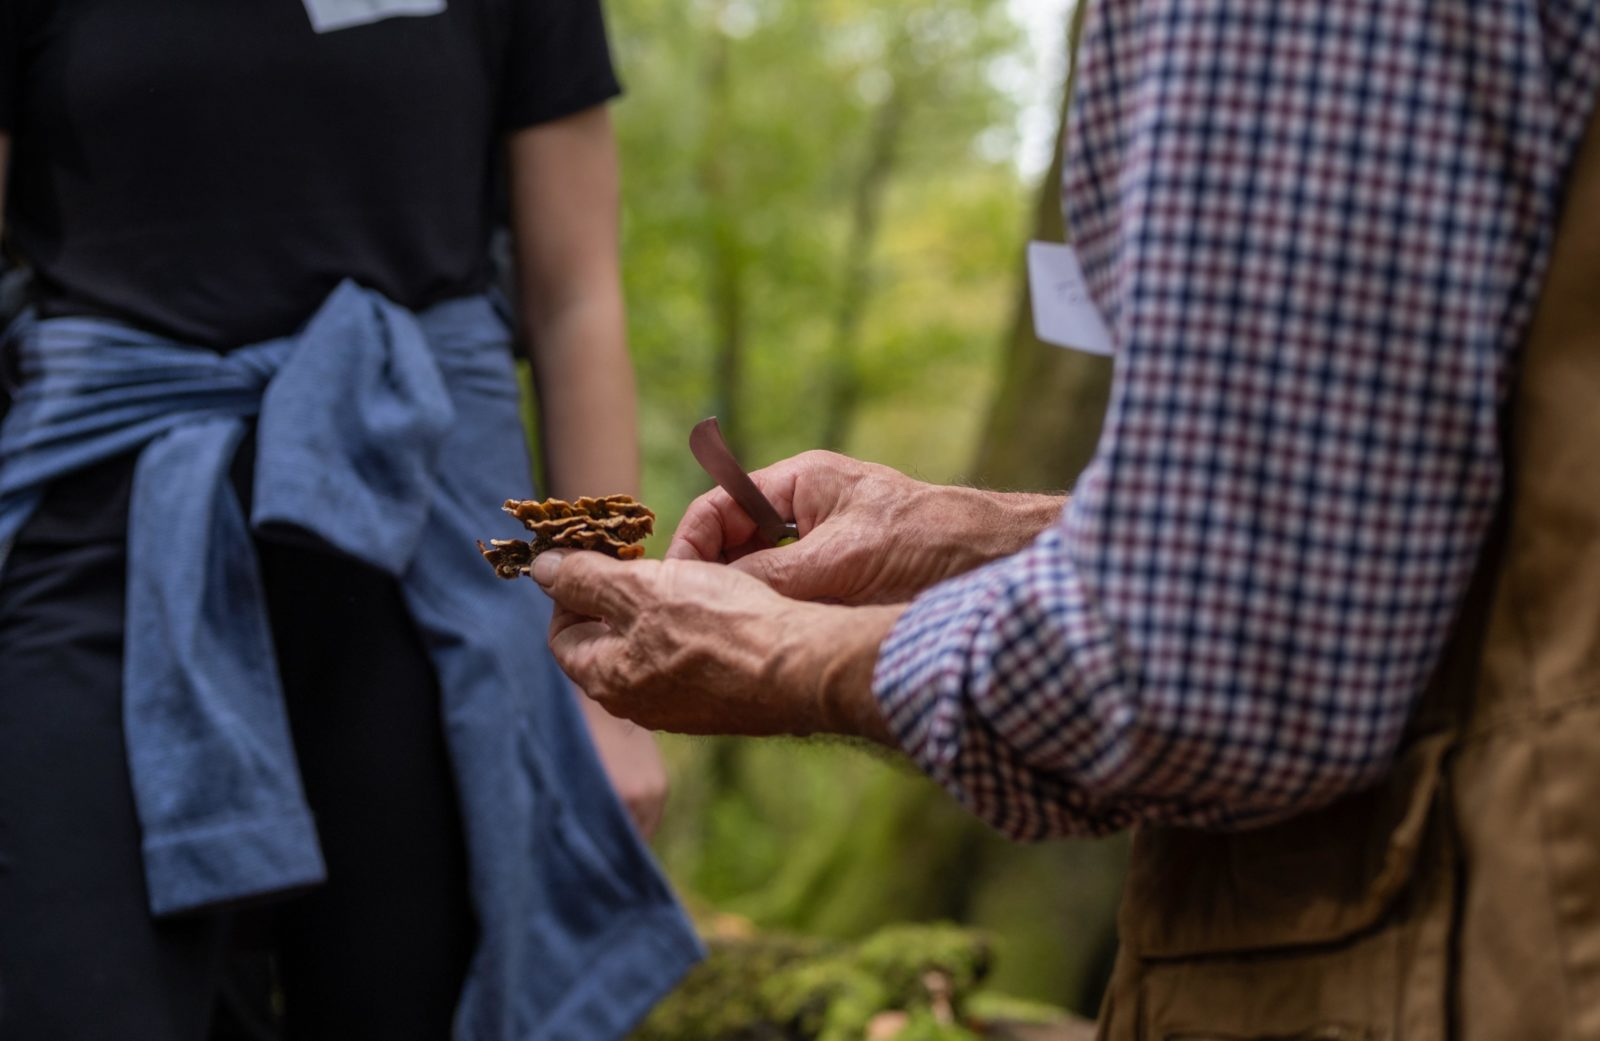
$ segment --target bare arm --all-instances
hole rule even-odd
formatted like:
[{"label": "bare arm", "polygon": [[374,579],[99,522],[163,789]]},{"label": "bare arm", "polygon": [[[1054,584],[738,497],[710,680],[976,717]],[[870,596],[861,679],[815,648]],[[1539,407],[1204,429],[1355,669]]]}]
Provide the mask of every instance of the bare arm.
[{"label": "bare arm", "polygon": [[[564,498],[638,492],[639,472],[634,372],[626,347],[618,252],[618,181],[616,147],[608,112],[599,107],[515,133],[508,142],[513,231],[517,261],[520,333],[533,365],[549,493]],[[659,821],[668,786],[664,767],[650,732],[612,716],[587,698],[579,698],[590,732],[610,780],[641,830],[648,837]]]},{"label": "bare arm", "polygon": [[[520,329],[532,362],[550,495],[565,497],[638,492],[639,472],[634,374],[626,346],[618,253],[618,179],[615,143],[608,111],[599,107],[515,133],[509,141],[512,214],[518,269]],[[603,436],[597,436],[596,417],[604,417]]]}]

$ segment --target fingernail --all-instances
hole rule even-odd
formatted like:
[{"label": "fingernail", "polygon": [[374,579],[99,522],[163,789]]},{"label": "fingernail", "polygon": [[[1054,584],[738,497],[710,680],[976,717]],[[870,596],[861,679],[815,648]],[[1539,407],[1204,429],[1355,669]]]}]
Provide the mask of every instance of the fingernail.
[{"label": "fingernail", "polygon": [[532,570],[532,576],[542,587],[548,587],[555,579],[557,572],[566,553],[558,550],[552,550],[541,554],[535,559]]}]

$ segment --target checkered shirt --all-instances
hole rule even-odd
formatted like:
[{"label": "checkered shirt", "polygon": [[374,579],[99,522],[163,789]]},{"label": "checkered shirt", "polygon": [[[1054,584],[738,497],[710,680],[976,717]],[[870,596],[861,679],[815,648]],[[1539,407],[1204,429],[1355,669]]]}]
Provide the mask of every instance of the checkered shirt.
[{"label": "checkered shirt", "polygon": [[1265,823],[1371,782],[1387,769],[1462,596],[1501,489],[1500,423],[1517,346],[1533,309],[1568,169],[1600,81],[1600,14],[1591,0],[1089,0],[1063,188],[1068,219],[1093,292],[1118,343],[1113,396],[1097,453],[1058,524],[1022,552],[928,591],[911,606],[881,650],[874,686],[895,736],[922,767],[976,813],[1017,839],[1100,833],[1145,821],[1223,828]]}]

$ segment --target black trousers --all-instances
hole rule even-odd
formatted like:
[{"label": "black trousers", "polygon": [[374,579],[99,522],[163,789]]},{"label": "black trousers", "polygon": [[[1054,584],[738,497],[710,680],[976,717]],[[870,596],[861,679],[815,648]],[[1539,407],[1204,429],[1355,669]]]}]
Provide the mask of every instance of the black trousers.
[{"label": "black trousers", "polygon": [[[394,581],[332,552],[273,544],[258,545],[297,755],[329,869],[325,886],[243,910],[204,912],[156,922],[149,916],[121,723],[121,682],[127,506],[134,460],[127,456],[60,483],[19,538],[0,576],[0,1041],[204,1041],[230,952],[245,938],[271,950],[282,999],[280,1028],[289,1039],[448,1039],[450,1020],[476,939],[461,825],[441,728],[437,681]],[[236,470],[236,487],[249,466],[248,445]]]}]

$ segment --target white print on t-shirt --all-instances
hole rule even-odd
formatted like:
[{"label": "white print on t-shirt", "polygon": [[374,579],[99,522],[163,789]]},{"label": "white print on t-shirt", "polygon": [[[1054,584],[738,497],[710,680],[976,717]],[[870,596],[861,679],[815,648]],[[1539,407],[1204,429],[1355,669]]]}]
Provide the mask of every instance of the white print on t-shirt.
[{"label": "white print on t-shirt", "polygon": [[394,17],[438,15],[446,10],[448,0],[303,0],[315,33],[325,33],[368,24]]}]

